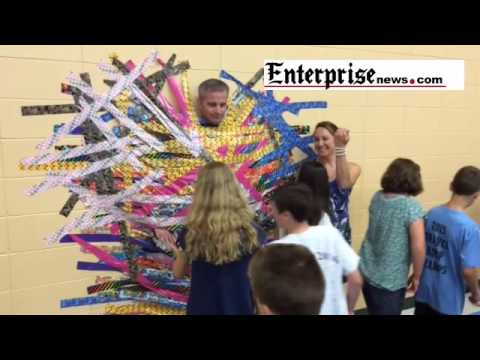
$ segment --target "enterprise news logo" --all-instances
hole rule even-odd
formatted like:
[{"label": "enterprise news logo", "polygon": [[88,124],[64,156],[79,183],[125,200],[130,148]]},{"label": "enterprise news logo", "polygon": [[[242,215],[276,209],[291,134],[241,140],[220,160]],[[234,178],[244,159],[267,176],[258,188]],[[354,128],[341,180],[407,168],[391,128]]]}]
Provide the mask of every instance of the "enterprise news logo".
[{"label": "enterprise news logo", "polygon": [[464,90],[464,60],[328,60],[324,61],[316,60],[264,60],[264,86],[266,90],[296,89],[301,90],[317,89],[322,90],[410,90],[437,91],[441,90],[456,91]]}]

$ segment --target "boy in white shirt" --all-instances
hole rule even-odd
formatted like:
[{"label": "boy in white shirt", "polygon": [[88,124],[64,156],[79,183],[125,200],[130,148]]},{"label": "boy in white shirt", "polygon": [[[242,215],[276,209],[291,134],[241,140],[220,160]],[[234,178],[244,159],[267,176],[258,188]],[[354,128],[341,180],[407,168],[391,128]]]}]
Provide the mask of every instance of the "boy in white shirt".
[{"label": "boy in white shirt", "polygon": [[[275,219],[278,226],[286,231],[289,235],[271,243],[275,244],[296,244],[305,246],[314,254],[320,266],[325,278],[325,296],[320,315],[352,315],[362,287],[362,278],[358,269],[359,257],[345,241],[340,233],[336,228],[329,226],[309,226],[308,219],[316,205],[312,201],[312,191],[305,184],[292,184],[278,189],[272,197],[271,206],[271,214]],[[346,297],[343,289],[342,275],[347,276],[347,292]]]}]

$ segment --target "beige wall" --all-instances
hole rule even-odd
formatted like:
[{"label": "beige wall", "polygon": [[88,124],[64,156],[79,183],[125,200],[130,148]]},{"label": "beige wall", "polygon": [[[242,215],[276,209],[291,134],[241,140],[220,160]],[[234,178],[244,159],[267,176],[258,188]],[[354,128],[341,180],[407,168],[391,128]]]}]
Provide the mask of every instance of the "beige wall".
[{"label": "beige wall", "polygon": [[[225,69],[245,82],[268,58],[299,59],[465,59],[465,92],[285,92],[293,101],[326,100],[329,106],[328,110],[305,110],[299,117],[285,116],[293,124],[308,124],[312,126],[320,120],[330,120],[352,131],[352,139],[348,149],[348,158],[362,165],[363,173],[352,195],[351,206],[354,248],[358,250],[367,222],[367,208],[371,195],[378,189],[380,176],[389,162],[397,156],[410,157],[421,164],[426,191],[419,198],[426,209],[446,200],[449,196],[448,184],[457,169],[466,164],[480,165],[480,149],[478,145],[480,137],[480,46],[191,46],[0,46],[0,314],[85,314],[98,312],[102,307],[60,310],[59,299],[86,295],[86,285],[92,284],[97,273],[81,272],[75,269],[77,259],[92,259],[72,245],[58,245],[48,248],[41,239],[64,223],[64,218],[56,214],[67,198],[66,190],[57,189],[33,198],[26,197],[23,192],[29,186],[40,181],[42,172],[19,172],[17,165],[21,158],[34,153],[34,146],[43,138],[51,133],[54,124],[70,119],[71,115],[21,117],[20,107],[26,105],[71,103],[71,97],[60,94],[60,84],[70,72],[89,72],[97,89],[106,89],[95,65],[115,51],[123,61],[132,58],[136,63],[145,57],[153,48],[166,58],[173,52],[177,53],[179,60],[188,59],[191,64],[190,77],[192,89],[204,78],[218,76],[219,69]],[[469,213],[480,222],[480,206],[476,205]]]}]

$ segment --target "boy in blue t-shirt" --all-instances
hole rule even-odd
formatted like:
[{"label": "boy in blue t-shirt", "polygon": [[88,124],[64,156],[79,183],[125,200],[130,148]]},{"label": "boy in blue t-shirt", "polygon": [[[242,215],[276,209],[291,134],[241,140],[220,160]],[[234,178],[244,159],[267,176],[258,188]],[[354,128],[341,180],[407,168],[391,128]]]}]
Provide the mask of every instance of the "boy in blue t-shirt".
[{"label": "boy in blue t-shirt", "polygon": [[480,306],[480,291],[476,269],[480,267],[480,229],[477,223],[465,214],[465,210],[472,205],[480,193],[480,169],[472,166],[467,166],[460,169],[456,174],[450,186],[453,193],[449,202],[445,205],[434,208],[427,214],[425,225],[427,252],[426,259],[418,290],[416,294],[415,315],[462,315],[465,301],[465,282],[472,293],[469,299],[475,306]]}]

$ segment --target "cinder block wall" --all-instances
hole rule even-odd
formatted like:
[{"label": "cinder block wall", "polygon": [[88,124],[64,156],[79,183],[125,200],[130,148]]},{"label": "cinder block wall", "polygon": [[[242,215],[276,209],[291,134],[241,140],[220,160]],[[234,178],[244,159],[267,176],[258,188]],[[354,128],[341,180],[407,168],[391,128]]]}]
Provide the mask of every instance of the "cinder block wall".
[{"label": "cinder block wall", "polygon": [[[60,84],[70,72],[90,72],[95,89],[106,90],[101,73],[95,68],[98,62],[108,60],[109,54],[116,53],[124,60],[131,59],[138,63],[154,48],[165,58],[175,51],[178,60],[188,59],[192,66],[189,77],[192,90],[205,78],[217,77],[221,69],[225,69],[243,81],[247,81],[266,59],[465,59],[465,92],[349,92],[285,91],[277,96],[289,96],[293,101],[326,100],[329,106],[327,110],[306,110],[297,117],[289,115],[285,116],[291,124],[308,124],[313,128],[318,121],[329,120],[352,130],[351,142],[348,147],[348,158],[360,164],[363,172],[352,195],[351,207],[354,249],[358,250],[368,222],[367,208],[372,194],[378,189],[381,175],[390,161],[399,156],[410,157],[421,165],[426,190],[419,198],[426,209],[443,202],[449,198],[448,185],[457,168],[467,164],[480,166],[480,117],[480,46],[185,46],[0,46],[0,198],[0,314],[83,314],[98,313],[102,307],[59,309],[59,299],[86,295],[85,287],[93,282],[97,273],[76,271],[76,261],[80,259],[93,259],[73,245],[46,246],[42,238],[61,226],[66,220],[57,213],[68,197],[66,190],[57,189],[32,198],[24,196],[25,189],[41,180],[42,172],[19,172],[17,164],[21,158],[33,154],[35,145],[51,133],[54,124],[70,119],[71,115],[21,117],[20,107],[25,105],[70,103],[72,97],[61,95]],[[475,220],[480,221],[480,205],[476,204],[469,212]],[[77,208],[71,216],[78,215],[83,209]]]}]

